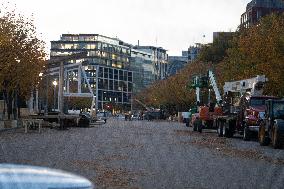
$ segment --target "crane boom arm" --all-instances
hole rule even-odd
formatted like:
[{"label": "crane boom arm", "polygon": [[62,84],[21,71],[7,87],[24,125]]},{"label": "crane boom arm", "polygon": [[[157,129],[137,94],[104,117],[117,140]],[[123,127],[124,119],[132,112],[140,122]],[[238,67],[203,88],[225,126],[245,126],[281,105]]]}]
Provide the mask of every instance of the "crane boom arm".
[{"label": "crane boom arm", "polygon": [[213,71],[209,70],[208,72],[208,76],[211,84],[213,88],[216,98],[216,99],[219,104],[222,100],[221,95],[216,82],[216,79],[215,79]]}]

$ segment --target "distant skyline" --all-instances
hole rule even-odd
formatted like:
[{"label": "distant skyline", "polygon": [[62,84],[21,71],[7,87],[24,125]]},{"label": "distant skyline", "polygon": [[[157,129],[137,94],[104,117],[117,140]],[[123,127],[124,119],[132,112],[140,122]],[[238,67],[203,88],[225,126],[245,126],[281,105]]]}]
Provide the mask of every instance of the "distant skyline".
[{"label": "distant skyline", "polygon": [[99,34],[111,37],[117,37],[123,41],[136,45],[139,39],[141,45],[147,45],[160,46],[168,50],[168,55],[181,55],[181,51],[196,43],[207,43],[212,42],[213,32],[222,31],[235,31],[240,23],[241,14],[246,10],[246,4],[252,0],[147,0],[83,0],[79,1],[69,0],[4,0],[4,3],[16,4],[17,11],[29,18],[33,14],[35,24],[46,43],[49,49],[51,40],[59,40],[61,34],[66,33],[92,33]]}]

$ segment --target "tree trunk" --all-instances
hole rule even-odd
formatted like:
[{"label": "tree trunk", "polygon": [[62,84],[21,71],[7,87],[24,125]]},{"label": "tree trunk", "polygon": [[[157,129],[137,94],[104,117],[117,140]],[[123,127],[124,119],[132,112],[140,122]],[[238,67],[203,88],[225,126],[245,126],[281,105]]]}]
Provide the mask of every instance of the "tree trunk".
[{"label": "tree trunk", "polygon": [[14,90],[13,95],[13,114],[14,120],[17,120],[17,90]]},{"label": "tree trunk", "polygon": [[3,101],[4,99],[3,107],[4,105],[3,110],[3,119],[5,119],[6,109],[6,92],[7,91],[3,90]]},{"label": "tree trunk", "polygon": [[12,110],[12,106],[13,98],[11,93],[9,91],[7,94],[7,106],[8,120],[12,119],[11,118]]}]

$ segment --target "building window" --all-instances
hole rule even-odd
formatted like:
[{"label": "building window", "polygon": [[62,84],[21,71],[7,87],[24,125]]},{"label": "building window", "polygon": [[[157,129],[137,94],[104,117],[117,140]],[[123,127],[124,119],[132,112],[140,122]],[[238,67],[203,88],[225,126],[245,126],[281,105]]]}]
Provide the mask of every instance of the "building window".
[{"label": "building window", "polygon": [[118,91],[118,81],[114,80],[114,90],[117,91]]},{"label": "building window", "polygon": [[103,79],[98,79],[98,87],[99,89],[103,89]]},{"label": "building window", "polygon": [[132,92],[132,87],[133,89],[132,84],[132,83],[128,82],[128,92]]},{"label": "building window", "polygon": [[103,78],[103,67],[99,67],[99,77]]},{"label": "building window", "polygon": [[108,78],[108,74],[109,70],[108,68],[104,68],[104,78]]},{"label": "building window", "polygon": [[98,100],[100,100],[101,102],[102,98],[102,91],[100,90],[98,90]]},{"label": "building window", "polygon": [[123,80],[123,71],[121,70],[119,70],[119,80]]},{"label": "building window", "polygon": [[112,79],[113,79],[113,69],[111,68],[109,68],[109,78]]},{"label": "building window", "polygon": [[108,88],[108,79],[104,79],[103,82],[103,88],[107,90]]},{"label": "building window", "polygon": [[113,81],[114,80],[109,80],[109,90],[113,90],[113,83],[114,85]]},{"label": "building window", "polygon": [[114,79],[118,80],[118,70],[116,69],[114,69]]},{"label": "building window", "polygon": [[128,72],[126,71],[124,71],[124,75],[123,80],[126,81],[127,81],[128,76]]}]

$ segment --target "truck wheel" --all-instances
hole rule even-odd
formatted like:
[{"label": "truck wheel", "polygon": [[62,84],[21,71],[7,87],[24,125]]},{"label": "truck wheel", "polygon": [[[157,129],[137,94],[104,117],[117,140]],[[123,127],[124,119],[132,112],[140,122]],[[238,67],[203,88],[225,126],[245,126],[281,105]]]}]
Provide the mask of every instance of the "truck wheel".
[{"label": "truck wheel", "polygon": [[219,137],[223,137],[223,126],[220,121],[219,123],[218,121],[218,126],[217,130],[218,134]]},{"label": "truck wheel", "polygon": [[223,136],[227,138],[231,138],[233,135],[233,134],[230,129],[229,127],[229,123],[224,123],[223,130]]},{"label": "truck wheel", "polygon": [[228,137],[228,129],[224,127],[223,130],[223,135],[224,137]]},{"label": "truck wheel", "polygon": [[251,132],[250,134],[250,131],[248,127],[244,127],[243,140],[245,141],[249,141],[251,137],[250,136]]},{"label": "truck wheel", "polygon": [[193,126],[193,131],[197,131],[197,125],[196,121],[194,121]]},{"label": "truck wheel", "polygon": [[265,128],[265,126],[261,124],[259,128],[259,131],[258,136],[259,142],[261,146],[265,146],[269,144],[270,143],[269,139],[266,135]]},{"label": "truck wheel", "polygon": [[203,126],[200,122],[200,124],[198,124],[198,132],[202,133]]},{"label": "truck wheel", "polygon": [[281,144],[279,132],[278,130],[279,130],[277,125],[275,125],[273,126],[272,135],[272,145],[274,149],[277,149],[282,147]]}]

